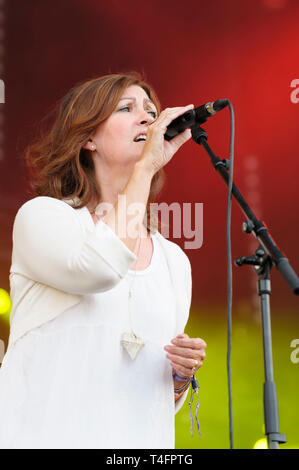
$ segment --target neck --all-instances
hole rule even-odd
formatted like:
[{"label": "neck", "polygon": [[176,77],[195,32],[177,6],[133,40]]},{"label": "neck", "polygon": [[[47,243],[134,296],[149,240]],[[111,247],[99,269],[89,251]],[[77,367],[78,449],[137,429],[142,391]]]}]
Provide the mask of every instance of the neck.
[{"label": "neck", "polygon": [[96,183],[98,188],[101,195],[101,202],[111,203],[113,205],[117,202],[119,193],[120,194],[123,192],[131,176],[134,167],[126,165],[122,169],[118,166],[107,166],[101,160],[101,165],[95,165],[95,169]]},{"label": "neck", "polygon": [[[94,160],[96,183],[98,189],[101,196],[99,203],[93,199],[88,206],[90,213],[94,213],[96,206],[102,203],[108,203],[114,206],[118,201],[118,197],[124,190],[130,178],[134,168],[135,162],[130,166],[127,165],[120,169],[119,164],[117,167],[107,166],[103,160],[98,165],[98,160]],[[143,225],[142,234],[145,235],[149,235],[149,230]]]}]

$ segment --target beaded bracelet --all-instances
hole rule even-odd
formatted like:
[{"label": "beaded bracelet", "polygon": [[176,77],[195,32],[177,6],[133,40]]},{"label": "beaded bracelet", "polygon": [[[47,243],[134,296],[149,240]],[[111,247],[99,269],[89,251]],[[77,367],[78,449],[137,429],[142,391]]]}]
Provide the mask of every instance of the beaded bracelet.
[{"label": "beaded bracelet", "polygon": [[[195,415],[197,426],[198,431],[200,436],[201,436],[200,428],[198,418],[197,416],[199,405],[198,389],[199,389],[198,383],[195,377],[195,375],[193,375],[191,379],[188,379],[187,383],[184,385],[179,389],[175,389],[174,392],[175,399],[177,399],[181,397],[187,389],[192,382],[191,397],[189,403],[190,410],[191,430],[191,436],[193,436],[193,419],[192,414],[191,407],[193,400],[194,392],[197,396],[197,403],[195,411]],[[174,373],[172,377],[178,381],[185,381],[185,379],[179,376],[175,373]]]},{"label": "beaded bracelet", "polygon": [[182,386],[183,387],[176,388],[174,389],[175,393],[178,393],[187,389],[187,387],[188,389],[191,381],[189,381]]},{"label": "beaded bracelet", "polygon": [[173,378],[178,381],[186,381],[186,379],[188,379],[190,383],[191,379],[190,378],[186,378],[180,377],[180,376],[176,374],[176,371],[173,375]]},{"label": "beaded bracelet", "polygon": [[179,393],[175,393],[174,395],[175,399],[176,400],[182,396],[185,392],[185,390],[183,390],[183,391]]},{"label": "beaded bracelet", "polygon": [[175,398],[179,398],[185,391],[189,386],[191,382],[191,378],[187,378],[187,382],[186,383],[186,378],[183,378],[174,373],[172,378],[178,381],[185,382],[183,386],[182,384],[182,387],[176,388],[174,389],[175,397]]}]

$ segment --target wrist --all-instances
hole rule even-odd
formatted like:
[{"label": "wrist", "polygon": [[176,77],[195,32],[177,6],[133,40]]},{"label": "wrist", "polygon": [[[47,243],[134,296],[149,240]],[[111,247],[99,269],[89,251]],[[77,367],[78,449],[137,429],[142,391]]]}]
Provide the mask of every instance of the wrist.
[{"label": "wrist", "polygon": [[177,398],[182,395],[188,390],[190,386],[190,382],[186,382],[183,386],[182,383],[179,388],[174,387],[174,394],[176,398]]},{"label": "wrist", "polygon": [[174,381],[179,383],[183,385],[183,383],[190,382],[191,380],[191,378],[187,377],[183,377],[179,376],[175,370],[173,369],[172,373],[173,379]]},{"label": "wrist", "polygon": [[181,377],[176,374],[176,372],[173,373],[174,389],[175,395],[180,394],[189,388],[189,386],[191,382],[191,378],[185,377]]},{"label": "wrist", "polygon": [[191,380],[189,377],[182,377],[176,374],[172,374],[173,379],[174,381],[179,383],[182,384]]},{"label": "wrist", "polygon": [[142,159],[135,163],[134,170],[134,172],[140,177],[148,179],[151,181],[154,175],[154,170],[147,165],[145,161],[145,160]]}]

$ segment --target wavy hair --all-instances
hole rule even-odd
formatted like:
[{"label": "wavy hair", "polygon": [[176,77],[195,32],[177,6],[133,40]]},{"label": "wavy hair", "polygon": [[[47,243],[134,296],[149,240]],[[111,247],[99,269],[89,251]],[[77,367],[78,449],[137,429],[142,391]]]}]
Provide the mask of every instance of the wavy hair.
[{"label": "wavy hair", "polygon": [[[73,207],[78,210],[93,201],[100,202],[101,198],[100,190],[96,184],[94,166],[90,151],[82,147],[95,131],[114,111],[125,89],[132,85],[137,85],[143,88],[155,105],[159,116],[161,109],[160,102],[152,87],[144,81],[143,77],[137,72],[110,74],[79,83],[70,90],[56,105],[54,109],[54,121],[48,131],[42,131],[40,137],[25,149],[25,161],[29,174],[30,196],[47,196],[59,199],[75,199],[80,201]],[[152,178],[146,210],[146,226],[151,232],[161,228],[161,223],[155,213],[151,214],[150,205],[161,191],[165,181],[165,173],[162,167]],[[46,118],[51,117],[53,110]]]}]

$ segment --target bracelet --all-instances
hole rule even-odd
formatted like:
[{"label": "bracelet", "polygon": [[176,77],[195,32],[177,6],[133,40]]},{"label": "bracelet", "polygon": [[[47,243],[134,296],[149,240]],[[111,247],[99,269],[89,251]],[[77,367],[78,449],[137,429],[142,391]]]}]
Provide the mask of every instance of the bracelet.
[{"label": "bracelet", "polygon": [[185,379],[191,380],[191,379],[180,377],[180,376],[176,374],[176,371],[173,375],[173,379],[174,379],[180,382],[184,382],[187,380]]},{"label": "bracelet", "polygon": [[[181,377],[175,372],[173,375],[173,379],[174,379],[180,382],[185,382],[182,386],[176,389],[174,389],[175,397],[176,398],[177,398],[182,395],[189,386],[191,381],[191,379],[190,378],[185,378]],[[185,380],[187,379],[187,381]]]},{"label": "bracelet", "polygon": [[177,389],[174,389],[174,392],[177,393],[183,392],[189,387],[191,380],[187,380],[189,381],[181,387]]},{"label": "bracelet", "polygon": [[184,391],[178,394],[175,393],[174,395],[175,399],[176,400],[181,397],[184,393]]}]

